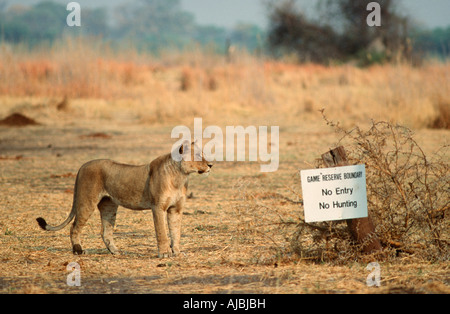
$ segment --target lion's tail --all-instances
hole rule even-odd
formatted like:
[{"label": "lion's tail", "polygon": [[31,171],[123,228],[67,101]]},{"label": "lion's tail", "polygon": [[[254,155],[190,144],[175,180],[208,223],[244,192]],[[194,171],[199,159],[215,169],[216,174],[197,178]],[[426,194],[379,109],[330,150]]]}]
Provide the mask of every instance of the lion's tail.
[{"label": "lion's tail", "polygon": [[[36,219],[39,225],[43,230],[50,231],[57,231],[63,229],[68,224],[72,221],[76,214],[76,204],[75,191],[74,193],[74,198],[71,212],[64,222],[57,226],[52,226],[48,224],[44,218],[40,217]],[[75,183],[74,192],[77,188],[78,174]]]},{"label": "lion's tail", "polygon": [[66,225],[72,221],[75,216],[75,206],[73,206],[72,210],[69,215],[64,222],[57,226],[52,226],[48,224],[44,218],[40,217],[36,219],[39,225],[43,230],[50,231],[57,231],[63,229]]}]

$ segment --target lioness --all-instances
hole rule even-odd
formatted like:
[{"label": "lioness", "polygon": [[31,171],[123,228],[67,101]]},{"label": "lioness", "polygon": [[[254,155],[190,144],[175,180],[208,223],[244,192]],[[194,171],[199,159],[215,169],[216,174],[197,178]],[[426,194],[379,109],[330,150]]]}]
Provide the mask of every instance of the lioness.
[{"label": "lioness", "polygon": [[[62,229],[75,217],[75,220],[70,231],[72,246],[74,254],[83,254],[80,239],[81,230],[96,207],[100,210],[102,226],[101,232],[103,240],[108,250],[114,255],[118,251],[112,238],[118,205],[135,210],[152,209],[156,234],[159,257],[167,257],[180,252],[181,217],[187,191],[189,173],[209,173],[212,166],[204,157],[202,153],[195,159],[195,144],[185,141],[174,152],[158,157],[149,164],[137,166],[122,164],[109,160],[93,160],[83,165],[78,172],[75,184],[72,210],[66,220],[58,226],[49,226],[42,217],[37,218],[38,223],[41,228],[48,231],[56,231]],[[166,214],[171,238],[170,246],[167,235],[165,221]],[[171,158],[176,155],[181,158]]]}]

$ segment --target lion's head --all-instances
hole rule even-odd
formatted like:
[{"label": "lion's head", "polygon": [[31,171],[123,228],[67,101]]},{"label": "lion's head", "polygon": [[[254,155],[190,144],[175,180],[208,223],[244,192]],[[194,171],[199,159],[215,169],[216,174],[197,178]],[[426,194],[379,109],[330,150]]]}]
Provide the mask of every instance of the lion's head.
[{"label": "lion's head", "polygon": [[172,159],[180,162],[180,166],[182,171],[187,174],[194,173],[196,172],[200,174],[207,173],[208,175],[213,164],[205,158],[201,147],[200,147],[194,142],[190,143],[186,139],[180,146],[172,152]]}]

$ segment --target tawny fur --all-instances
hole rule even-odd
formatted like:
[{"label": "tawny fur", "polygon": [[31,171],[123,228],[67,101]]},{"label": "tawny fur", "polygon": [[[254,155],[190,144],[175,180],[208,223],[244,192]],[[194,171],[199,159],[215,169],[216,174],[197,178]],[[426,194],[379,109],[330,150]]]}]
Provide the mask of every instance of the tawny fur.
[{"label": "tawny fur", "polygon": [[[98,207],[101,216],[103,241],[110,252],[115,255],[118,251],[113,240],[113,232],[118,205],[135,210],[151,209],[153,214],[159,257],[167,257],[180,252],[181,219],[188,186],[188,174],[193,173],[209,173],[212,166],[202,155],[201,161],[194,161],[195,147],[194,143],[185,142],[177,149],[182,159],[178,161],[174,160],[171,153],[158,157],[149,164],[137,166],[122,164],[109,160],[95,160],[88,162],[81,167],[76,177],[72,210],[66,220],[58,226],[49,226],[43,218],[37,218],[40,227],[48,231],[56,231],[62,229],[75,218],[70,234],[74,254],[83,254],[80,238],[82,229],[94,210]],[[171,241],[167,238],[166,223],[166,216],[168,224]]]}]

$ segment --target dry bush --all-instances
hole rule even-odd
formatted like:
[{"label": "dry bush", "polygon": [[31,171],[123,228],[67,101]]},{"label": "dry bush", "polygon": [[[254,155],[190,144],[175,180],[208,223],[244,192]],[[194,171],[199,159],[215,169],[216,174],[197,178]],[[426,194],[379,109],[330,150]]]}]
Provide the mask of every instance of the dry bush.
[{"label": "dry bush", "polygon": [[437,113],[436,117],[432,120],[428,127],[435,129],[450,129],[450,101],[446,101],[443,99],[438,99],[438,100],[435,105],[435,106]]},{"label": "dry bush", "polygon": [[[375,235],[383,245],[383,251],[369,255],[362,255],[361,250],[365,243],[357,243],[352,240],[345,221],[338,221],[314,223],[305,223],[302,213],[290,208],[301,203],[286,196],[269,191],[255,179],[242,179],[235,183],[236,215],[239,220],[236,236],[247,241],[264,244],[259,246],[258,263],[268,263],[294,258],[293,253],[302,260],[343,264],[357,260],[365,262],[372,259],[380,260],[408,256],[429,261],[449,260],[450,228],[449,222],[450,194],[450,175],[448,161],[448,146],[444,146],[431,158],[426,155],[414,139],[412,131],[405,127],[385,122],[373,122],[369,130],[363,130],[358,127],[348,130],[342,128],[339,124],[326,120],[342,137],[337,145],[345,145],[350,164],[365,164],[366,170],[368,209],[375,226]],[[321,159],[316,166],[323,167]]]},{"label": "dry bush", "polygon": [[[412,131],[405,127],[385,122],[372,122],[372,126],[366,131],[356,127],[350,130],[344,129],[324,116],[325,121],[343,136],[340,142],[349,142],[346,146],[351,164],[365,164],[366,172],[368,209],[376,227],[375,233],[384,246],[383,255],[392,257],[407,253],[428,260],[449,260],[449,238],[450,178],[448,159],[448,146],[444,146],[431,158],[427,157],[424,152],[414,139]],[[292,242],[294,250],[301,255],[315,259],[353,259],[358,257],[360,245],[352,244],[345,225],[340,223],[330,223],[312,224],[300,223]]]},{"label": "dry bush", "polygon": [[180,83],[180,90],[185,91],[190,90],[192,87],[192,83],[193,77],[192,79],[192,74],[188,69],[184,69],[181,74]]}]

